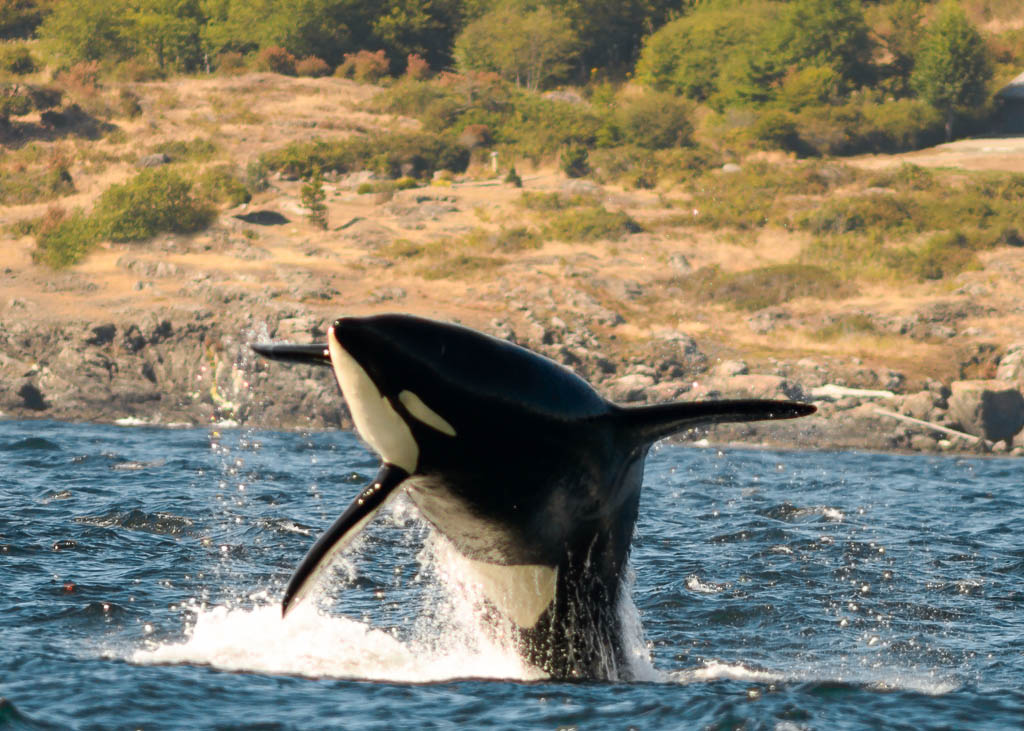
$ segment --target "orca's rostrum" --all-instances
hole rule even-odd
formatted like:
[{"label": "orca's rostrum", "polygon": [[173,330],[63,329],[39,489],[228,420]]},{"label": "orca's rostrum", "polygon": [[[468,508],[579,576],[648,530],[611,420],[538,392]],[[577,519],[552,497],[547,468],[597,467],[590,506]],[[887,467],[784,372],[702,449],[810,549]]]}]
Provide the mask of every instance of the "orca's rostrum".
[{"label": "orca's rostrum", "polygon": [[619,602],[640,496],[644,460],[652,442],[682,430],[715,423],[794,418],[812,413],[814,406],[791,401],[743,400],[671,403],[638,407],[619,407],[600,396],[588,383],[557,363],[519,346],[461,326],[400,314],[338,319],[329,330],[327,345],[256,344],[254,350],[267,358],[332,367],[359,434],[383,459],[379,473],[307,553],[292,577],[282,602],[285,614],[312,588],[318,575],[399,488],[404,489],[427,521],[464,557],[493,609],[511,623],[519,650],[526,660],[556,678],[619,678],[628,672],[622,647]]}]

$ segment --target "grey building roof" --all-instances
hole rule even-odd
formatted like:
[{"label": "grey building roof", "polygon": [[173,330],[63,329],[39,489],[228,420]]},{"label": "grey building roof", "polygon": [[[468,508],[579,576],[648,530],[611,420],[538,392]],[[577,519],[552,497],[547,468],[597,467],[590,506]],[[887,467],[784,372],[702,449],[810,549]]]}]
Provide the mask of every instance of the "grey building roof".
[{"label": "grey building roof", "polygon": [[996,96],[1005,100],[1020,101],[1024,101],[1024,73],[1021,73],[1012,80],[997,93]]}]

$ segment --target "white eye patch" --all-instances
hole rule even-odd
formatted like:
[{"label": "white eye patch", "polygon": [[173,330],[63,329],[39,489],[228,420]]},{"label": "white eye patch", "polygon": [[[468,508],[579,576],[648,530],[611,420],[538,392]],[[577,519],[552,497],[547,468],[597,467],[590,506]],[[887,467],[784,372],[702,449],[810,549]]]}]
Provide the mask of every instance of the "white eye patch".
[{"label": "white eye patch", "polygon": [[429,407],[414,393],[404,389],[397,398],[413,417],[425,424],[449,436],[456,437],[456,431],[450,423]]}]

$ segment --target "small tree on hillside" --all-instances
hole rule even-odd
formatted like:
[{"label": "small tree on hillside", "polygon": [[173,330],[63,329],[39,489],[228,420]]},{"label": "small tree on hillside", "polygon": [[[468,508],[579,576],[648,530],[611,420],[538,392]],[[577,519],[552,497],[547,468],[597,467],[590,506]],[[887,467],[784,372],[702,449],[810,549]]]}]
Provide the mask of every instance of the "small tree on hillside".
[{"label": "small tree on hillside", "polygon": [[986,99],[987,85],[993,74],[990,53],[982,37],[959,6],[948,1],[941,9],[938,16],[928,29],[920,44],[911,81],[914,90],[945,117],[946,141],[952,140],[954,118],[956,114],[981,104]]},{"label": "small tree on hillside", "polygon": [[320,228],[326,230],[328,226],[327,208],[324,202],[326,196],[323,186],[323,179],[319,166],[313,172],[309,180],[301,187],[300,199],[301,205],[308,210],[308,217],[311,223]]}]

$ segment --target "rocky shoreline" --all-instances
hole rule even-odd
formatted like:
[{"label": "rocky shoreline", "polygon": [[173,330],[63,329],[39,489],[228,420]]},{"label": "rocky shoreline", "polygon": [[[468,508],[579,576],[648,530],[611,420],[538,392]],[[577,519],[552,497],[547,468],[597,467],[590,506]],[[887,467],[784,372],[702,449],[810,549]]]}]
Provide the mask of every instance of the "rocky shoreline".
[{"label": "rocky shoreline", "polygon": [[[59,324],[9,316],[0,326],[0,419],[46,419],[130,424],[209,425],[312,430],[352,426],[329,370],[267,363],[253,356],[247,345],[258,340],[309,342],[323,340],[331,318],[297,308],[268,306],[237,312],[198,308],[122,317],[104,322],[69,321]],[[607,348],[585,322],[541,317],[525,306],[506,319],[494,319],[482,329],[545,354],[582,375],[613,401],[625,404],[721,398],[781,398],[815,402],[819,413],[800,421],[720,426],[684,435],[681,439],[803,449],[1024,455],[1024,343],[1013,344],[999,357],[995,379],[927,383],[924,389],[908,393],[899,372],[865,373],[806,358],[794,362],[774,361],[754,367],[742,360],[712,360],[693,337],[672,328],[658,329],[638,354],[626,355]]]}]

